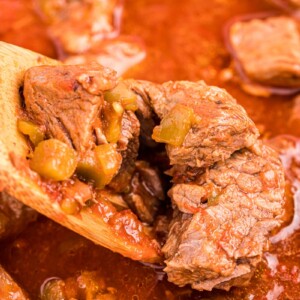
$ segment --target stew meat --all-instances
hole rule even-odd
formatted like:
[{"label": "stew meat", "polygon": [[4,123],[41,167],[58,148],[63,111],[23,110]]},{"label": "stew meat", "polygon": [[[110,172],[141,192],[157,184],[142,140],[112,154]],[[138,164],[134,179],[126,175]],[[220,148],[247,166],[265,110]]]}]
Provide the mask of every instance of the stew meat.
[{"label": "stew meat", "polygon": [[96,142],[93,136],[95,130],[101,138],[103,135],[99,123],[98,117],[104,104],[103,91],[111,89],[116,85],[115,72],[99,67],[74,67],[73,66],[56,68],[50,67],[43,67],[33,68],[28,71],[25,78],[24,92],[26,109],[29,115],[38,125],[45,126],[45,134],[49,137],[55,137],[70,146],[75,148],[80,155],[84,155],[87,150]]},{"label": "stew meat", "polygon": [[[70,64],[81,61],[86,65],[31,68],[26,72],[24,90],[24,110],[20,116],[19,129],[29,135],[29,143],[34,152],[29,154],[30,166],[61,194],[59,200],[73,198],[79,202],[74,211],[72,206],[64,206],[66,213],[76,214],[82,207],[94,205],[95,199],[119,200],[108,205],[122,217],[121,221],[128,235],[131,231],[132,214],[126,213],[129,206],[139,219],[134,219],[145,236],[156,236],[165,256],[165,265],[144,265],[121,257],[102,248],[40,216],[35,222],[37,214],[2,192],[0,200],[0,237],[7,239],[1,242],[0,262],[32,298],[57,299],[198,299],[300,299],[299,232],[298,212],[299,166],[299,143],[297,130],[300,120],[297,111],[297,98],[276,96],[278,87],[299,89],[298,56],[299,33],[296,13],[285,17],[280,9],[274,12],[274,7],[284,8],[285,2],[272,1],[226,2],[213,1],[200,3],[190,0],[176,5],[165,1],[128,2],[125,7],[123,36],[118,37],[122,5],[117,1],[79,1],[67,3],[40,0],[28,5],[22,0],[4,3],[2,8],[8,10],[8,23],[0,33],[1,39],[30,48],[30,44],[17,34],[21,29],[25,37],[29,28],[49,28],[42,37],[48,44],[32,45],[33,49],[52,56],[54,52],[47,45],[54,43],[59,57]],[[44,153],[45,149],[56,149],[60,155],[68,155],[68,164],[62,160],[63,172],[39,167],[41,160],[36,153]],[[125,37],[136,33],[145,43],[147,58],[126,74],[126,78],[141,78],[145,80],[118,79],[115,72],[90,61],[106,61],[110,64],[125,62],[118,75],[144,58],[144,48],[139,40]],[[244,78],[239,66],[250,80],[274,88],[264,99],[243,92],[239,84]],[[18,295],[26,300],[26,295],[1,266],[0,271],[0,294]],[[99,177],[95,169],[95,152],[101,157],[109,158],[110,166],[100,165],[107,172]],[[219,34],[229,20],[227,39],[237,70],[232,68],[230,56]],[[18,27],[11,10],[29,18]],[[128,46],[129,55],[124,49],[119,57],[110,45]],[[234,97],[222,89],[214,86],[224,86]],[[263,10],[263,17],[252,13]],[[130,53],[136,43],[138,51]],[[165,273],[169,281],[181,287],[167,283]],[[259,133],[264,140],[258,140]]]},{"label": "stew meat", "polygon": [[49,27],[50,33],[57,41],[61,46],[64,52],[74,53],[83,52],[89,49],[92,43],[103,38],[116,35],[118,31],[120,22],[119,20],[122,9],[118,4],[118,0],[108,1],[87,0],[66,2],[65,1],[49,0],[36,0],[36,9],[50,26]]},{"label": "stew meat", "polygon": [[[282,207],[284,200],[284,174],[279,160],[276,153],[260,143],[256,143],[251,149],[244,149],[236,152],[229,158],[223,162],[219,162],[206,170],[193,170],[192,180],[185,183],[180,178],[183,170],[179,170],[179,179],[176,178],[176,169],[174,176],[175,185],[169,192],[171,199],[181,210],[172,221],[171,228],[167,241],[163,248],[166,258],[166,271],[171,281],[181,285],[191,283],[193,288],[210,290],[214,287],[228,289],[232,286],[244,285],[246,281],[250,279],[254,268],[258,263],[263,252],[267,250],[267,234],[280,225],[283,212]],[[197,203],[195,199],[201,199]]]},{"label": "stew meat", "polygon": [[[254,124],[246,114],[245,110],[227,93],[223,90],[216,87],[207,86],[204,82],[197,82],[197,83],[181,81],[182,82],[168,82],[161,85],[146,82],[130,83],[132,89],[139,95],[146,95],[147,99],[143,101],[149,101],[155,113],[162,119],[172,118],[173,109],[179,104],[187,106],[193,109],[195,116],[189,116],[182,113],[180,125],[189,119],[194,118],[191,122],[194,123],[185,135],[183,125],[176,129],[176,136],[184,136],[184,142],[179,146],[170,141],[174,137],[170,135],[164,139],[167,144],[166,148],[170,161],[171,165],[176,164],[194,167],[204,167],[209,166],[215,162],[227,158],[236,150],[253,145],[259,134]],[[156,138],[155,132],[152,137],[159,142]],[[160,127],[164,127],[163,121]]]},{"label": "stew meat", "polygon": [[[232,286],[239,286],[250,280],[256,266],[261,260],[263,251],[267,249],[267,239],[270,232],[281,223],[284,201],[284,174],[277,154],[257,141],[258,131],[241,106],[222,89],[208,86],[203,82],[190,82],[186,81],[170,82],[160,85],[145,81],[136,82],[132,79],[128,85],[139,96],[147,94],[145,101],[161,120],[159,125],[154,127],[152,137],[155,141],[167,144],[166,151],[173,169],[168,175],[173,175],[174,185],[169,193],[174,206],[174,216],[163,251],[166,259],[166,271],[169,280],[181,286],[191,284],[194,289],[211,291],[214,287],[228,290]],[[123,109],[139,109],[133,102],[128,104],[123,97],[130,92],[122,80],[117,84],[113,72],[100,66],[94,65],[86,65],[49,67],[45,66],[31,68],[26,72],[24,85],[25,113],[32,122],[44,128],[45,136],[55,141],[60,140],[77,151],[79,158],[77,169],[77,175],[84,180],[99,176],[92,184],[97,188],[114,187],[116,192],[124,193],[124,198],[142,220],[153,223],[158,206],[157,192],[164,196],[161,186],[158,192],[154,189],[155,185],[141,177],[137,172],[146,174],[140,163],[136,164],[135,173],[130,182],[134,192],[127,196],[126,188],[132,175],[139,145],[137,141],[130,147],[130,139],[134,136],[139,137],[139,126],[135,126],[127,117],[123,123]],[[94,152],[98,155],[106,155],[108,160],[101,163],[102,170],[113,163],[113,152],[104,154],[97,144],[108,147],[116,144],[116,148],[126,149],[121,169],[114,170],[112,184],[95,167],[93,177],[89,173],[90,163],[89,152]],[[54,169],[49,176],[45,167],[48,163],[46,152],[42,171],[36,157],[41,155],[38,151],[41,144],[48,140],[39,143],[34,151],[30,166],[43,177],[57,180]],[[143,183],[146,189],[142,196],[138,197],[137,186]],[[52,144],[48,143],[47,153],[53,152]],[[114,132],[118,124],[115,120],[120,121],[118,136]],[[64,194],[68,194],[68,186],[64,185]],[[154,172],[155,178],[160,183],[160,178]],[[151,196],[138,201],[144,195]],[[124,181],[124,171],[128,178]],[[116,116],[120,109],[122,114]],[[82,200],[81,205],[86,206]],[[117,104],[121,107],[116,109]]]},{"label": "stew meat", "polygon": [[244,71],[249,78],[254,81],[273,86],[290,87],[299,87],[300,83],[300,74],[299,70],[300,62],[300,35],[297,23],[293,18],[282,16],[263,19],[255,19],[247,21],[235,22],[230,29],[230,41],[236,56],[240,63]]}]

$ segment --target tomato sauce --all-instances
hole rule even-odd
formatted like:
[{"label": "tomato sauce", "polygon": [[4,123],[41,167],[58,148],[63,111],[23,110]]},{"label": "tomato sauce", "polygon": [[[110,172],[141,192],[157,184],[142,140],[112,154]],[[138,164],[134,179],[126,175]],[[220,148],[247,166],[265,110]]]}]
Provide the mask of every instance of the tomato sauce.
[{"label": "tomato sauce", "polygon": [[[242,288],[233,288],[228,292],[222,291],[202,292],[194,291],[187,287],[180,288],[168,282],[166,276],[160,267],[147,265],[132,261],[99,246],[41,216],[38,221],[30,225],[22,234],[12,241],[8,241],[0,245],[0,262],[6,269],[29,294],[32,299],[38,299],[41,284],[49,277],[65,278],[77,275],[83,270],[96,271],[105,281],[105,285],[117,289],[117,299],[286,299],[300,299],[300,227],[296,221],[294,229],[284,238],[270,244],[270,250],[264,255],[263,260],[259,265],[249,286]],[[224,25],[233,18],[241,15],[273,11],[277,10],[266,1],[258,0],[245,1],[233,0],[187,0],[183,1],[161,0],[125,0],[121,34],[137,36],[143,40],[146,46],[147,55],[143,62],[131,69],[124,77],[129,77],[159,82],[171,80],[204,80],[209,84],[226,88],[247,111],[260,130],[263,138],[271,138],[281,134],[300,136],[300,114],[295,116],[295,102],[292,97],[272,96],[268,98],[255,97],[246,94],[234,80],[226,81],[226,69],[230,67],[231,58],[225,46],[224,35]],[[47,34],[46,27],[35,13],[30,0],[0,0],[0,39],[44,54],[56,58],[55,48]],[[285,227],[293,220],[294,203],[300,203],[299,194],[289,197]]]}]

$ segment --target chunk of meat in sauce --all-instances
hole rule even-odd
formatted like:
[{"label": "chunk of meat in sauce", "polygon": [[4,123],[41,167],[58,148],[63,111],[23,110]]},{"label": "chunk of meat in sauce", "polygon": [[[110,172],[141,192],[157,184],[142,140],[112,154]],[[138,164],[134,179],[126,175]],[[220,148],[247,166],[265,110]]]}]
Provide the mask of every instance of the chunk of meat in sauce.
[{"label": "chunk of meat in sauce", "polygon": [[259,134],[253,122],[247,115],[245,111],[241,106],[237,104],[235,99],[228,94],[225,90],[215,87],[206,85],[203,81],[195,82],[182,81],[174,82],[167,82],[160,85],[144,81],[127,81],[128,86],[136,93],[147,103],[149,103],[160,119],[163,119],[176,105],[181,104],[193,109],[195,116],[195,120],[185,137],[182,146],[167,145],[166,148],[171,164],[177,164],[186,165],[194,167],[203,167],[208,166],[217,161],[226,159],[236,150],[253,145]]},{"label": "chunk of meat in sauce", "polygon": [[15,236],[24,230],[28,224],[36,220],[37,216],[37,212],[21,203],[16,199],[12,197],[4,192],[0,192],[0,240],[6,238],[10,237]]},{"label": "chunk of meat in sauce", "polygon": [[[80,155],[80,159],[77,169],[77,173],[67,180],[50,184],[51,189],[55,190],[55,200],[59,202],[62,210],[67,214],[80,215],[81,209],[96,215],[106,223],[108,230],[112,232],[110,238],[119,240],[120,244],[133,245],[132,257],[138,258],[140,253],[149,251],[149,257],[154,253],[160,254],[159,245],[130,210],[123,210],[128,208],[121,195],[117,204],[114,200],[118,198],[111,189],[121,193],[129,186],[132,174],[135,168],[135,161],[138,154],[139,142],[139,122],[134,113],[116,100],[109,102],[103,95],[104,91],[113,89],[116,85],[115,72],[96,64],[84,66],[75,66],[39,67],[30,69],[25,76],[25,86],[24,91],[26,111],[27,116],[35,123],[43,127],[47,137],[59,139],[75,148]],[[105,168],[107,162],[108,168],[116,162],[107,161],[110,157],[104,156],[99,157],[104,166],[96,161],[95,155],[103,149],[99,146],[112,146],[119,156],[121,161],[113,180],[102,185],[98,181],[97,172]],[[78,180],[76,176],[85,181],[90,181],[88,185]],[[100,172],[99,181],[103,178]],[[110,154],[110,147],[106,153]],[[156,257],[155,261],[161,259]],[[97,143],[102,144],[96,147]]]},{"label": "chunk of meat in sauce", "polygon": [[268,236],[272,230],[280,225],[283,212],[285,183],[283,169],[276,152],[270,148],[258,142],[250,149],[243,149],[236,152],[223,162],[221,161],[195,175],[191,182],[185,183],[181,176],[173,170],[175,184],[169,193],[174,204],[179,208],[175,210],[175,217],[172,221],[168,238],[163,248],[166,259],[166,270],[169,280],[181,286],[191,284],[193,288],[200,290],[209,290],[213,288],[228,289],[232,286],[241,286],[251,278],[253,270],[261,259],[263,251],[267,249]]},{"label": "chunk of meat in sauce", "polygon": [[0,266],[0,299],[12,300],[16,299],[21,300],[29,300],[29,299],[24,292],[19,286],[5,270]]},{"label": "chunk of meat in sauce", "polygon": [[271,17],[264,19],[253,19],[249,21],[240,21],[233,24],[229,30],[229,37],[231,46],[235,56],[248,78],[254,81],[268,85],[282,87],[300,87],[300,36],[297,22],[293,18],[285,16],[279,16],[277,17]]},{"label": "chunk of meat in sauce", "polygon": [[66,53],[80,53],[89,49],[94,42],[106,38],[115,37],[118,33],[120,24],[120,20],[122,12],[122,7],[118,0],[107,1],[105,0],[81,0],[77,1],[41,0],[36,0],[38,11],[49,25],[50,34],[63,49]]},{"label": "chunk of meat in sauce", "polygon": [[31,68],[25,73],[24,91],[26,110],[33,122],[44,127],[47,137],[58,139],[77,150],[80,156],[90,149],[96,142],[95,129],[101,124],[99,116],[104,103],[103,92],[113,88],[116,84],[116,75],[114,71],[104,68],[97,64],[83,66],[42,66]]},{"label": "chunk of meat in sauce", "polygon": [[[103,67],[97,64],[90,65],[66,66],[51,67],[47,66],[32,68],[28,70],[25,76],[24,92],[26,109],[27,114],[33,122],[41,126],[45,132],[46,137],[58,139],[72,147],[79,153],[79,157],[82,158],[97,145],[107,143],[105,127],[105,124],[110,122],[115,116],[111,115],[104,117],[105,112],[110,111],[111,105],[104,100],[103,93],[115,87],[116,83],[116,75],[114,71]],[[120,117],[120,134],[116,137],[117,147],[117,151],[121,153],[122,157],[122,162],[120,170],[111,183],[110,187],[119,192],[123,192],[129,185],[130,179],[135,167],[134,163],[138,154],[139,142],[140,125],[138,120],[133,112],[125,110]],[[108,129],[114,131],[116,127]]]},{"label": "chunk of meat in sauce", "polygon": [[103,66],[111,68],[117,71],[118,76],[122,75],[129,69],[133,66],[139,63],[144,59],[146,55],[145,48],[142,42],[136,38],[128,37],[124,36],[113,39],[105,40],[92,45],[91,49],[90,49],[84,53],[67,57],[64,61],[65,64],[87,64],[95,61]]},{"label": "chunk of meat in sauce", "polygon": [[157,169],[150,166],[147,162],[143,161],[137,161],[135,171],[131,179],[130,192],[124,196],[126,201],[133,211],[139,218],[140,220],[149,224],[153,223],[162,201],[165,197],[161,179],[159,173]]}]

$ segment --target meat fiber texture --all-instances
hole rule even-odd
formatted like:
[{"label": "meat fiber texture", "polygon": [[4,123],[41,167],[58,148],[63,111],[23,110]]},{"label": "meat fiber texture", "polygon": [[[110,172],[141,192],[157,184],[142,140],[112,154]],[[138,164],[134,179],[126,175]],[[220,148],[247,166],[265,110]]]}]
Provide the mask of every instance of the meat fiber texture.
[{"label": "meat fiber texture", "polygon": [[236,57],[245,73],[251,80],[272,86],[289,87],[300,87],[300,35],[297,23],[293,18],[284,16],[277,16],[264,19],[254,19],[247,21],[238,21],[231,26],[229,34],[230,43]]},{"label": "meat fiber texture", "polygon": [[[166,243],[163,249],[166,259],[166,270],[169,280],[178,285],[191,284],[193,288],[201,290],[210,290],[214,287],[226,289],[247,282],[266,248],[268,236],[273,229],[280,224],[284,195],[284,179],[281,164],[275,152],[257,141],[259,134],[257,129],[242,107],[224,89],[208,86],[203,82],[193,82],[181,81],[156,84],[145,81],[128,80],[124,82],[138,95],[138,116],[148,120],[140,123],[133,112],[124,113],[122,123],[122,133],[118,143],[118,150],[122,152],[123,161],[120,171],[109,186],[119,192],[132,180],[143,180],[141,176],[131,176],[136,169],[135,161],[139,145],[138,139],[140,132],[146,135],[151,132],[150,128],[166,115],[177,103],[194,109],[195,120],[180,146],[165,145],[172,167],[169,172],[173,177],[173,187],[169,192],[174,208],[174,217]],[[103,104],[103,92],[114,87],[116,83],[115,74],[107,69],[93,65],[89,66],[41,67],[27,71],[24,87],[26,110],[33,119],[46,127],[47,136],[58,138],[67,143],[83,155],[101,139],[101,108]],[[136,209],[141,204],[137,201],[129,201]],[[141,193],[135,188],[132,195],[136,198]],[[149,141],[149,137],[145,137],[144,141]]]},{"label": "meat fiber texture", "polygon": [[253,122],[247,115],[243,107],[237,104],[235,99],[232,97],[223,89],[206,85],[203,81],[195,82],[182,81],[172,82],[167,82],[160,85],[144,81],[129,81],[128,85],[149,104],[161,120],[176,104],[182,104],[194,109],[197,120],[187,134],[181,146],[166,145],[166,149],[170,160],[171,165],[175,164],[186,165],[193,167],[203,167],[208,166],[217,161],[226,159],[236,150],[246,146],[251,146],[255,141],[259,135],[258,131]]},{"label": "meat fiber texture", "polygon": [[86,152],[96,142],[93,134],[97,125],[100,112],[104,102],[103,91],[111,89],[116,85],[116,74],[109,69],[105,69],[99,65],[95,64],[88,66],[42,66],[31,68],[26,72],[25,77],[24,91],[26,110],[29,116],[37,123],[45,126],[47,136],[54,137],[74,148],[77,152],[82,153]]},{"label": "meat fiber texture", "polygon": [[[60,140],[76,150],[80,157],[84,157],[87,152],[99,144],[107,143],[102,127],[101,113],[104,107],[104,92],[115,87],[117,83],[116,72],[110,69],[105,68],[95,63],[88,65],[64,66],[45,66],[35,67],[28,70],[25,75],[24,93],[26,110],[33,122],[43,127],[47,137],[59,139]],[[129,183],[131,175],[135,167],[135,161],[138,153],[139,143],[139,135],[140,127],[139,122],[134,113],[130,111],[125,111],[123,115],[122,122],[121,135],[117,143],[117,149],[121,154],[123,159],[121,167],[119,172],[114,179],[110,186],[118,192],[123,189]]]},{"label": "meat fiber texture", "polygon": [[214,288],[228,289],[232,286],[243,285],[250,278],[255,267],[260,260],[263,252],[267,246],[268,236],[272,230],[280,225],[283,212],[284,196],[284,173],[276,152],[258,141],[251,149],[243,149],[235,152],[231,157],[208,168],[194,177],[192,182],[186,183],[176,183],[169,192],[171,198],[176,208],[175,217],[172,222],[167,242],[164,246],[163,251],[166,257],[166,269],[169,280],[179,285],[192,284],[193,288],[201,290],[210,290]]},{"label": "meat fiber texture", "polygon": [[144,103],[139,105],[140,112],[147,111],[144,106],[151,107],[154,113],[161,119],[178,103],[192,107],[198,119],[187,134],[182,145],[177,147],[166,145],[167,153],[173,166],[167,173],[173,177],[173,186],[168,193],[173,203],[174,214],[167,240],[163,248],[166,260],[166,270],[169,281],[181,286],[191,284],[193,288],[200,290],[212,290],[212,288],[228,289],[232,286],[245,285],[250,279],[257,264],[261,259],[263,251],[267,249],[267,241],[271,231],[280,225],[283,212],[285,182],[283,168],[276,152],[258,141],[258,130],[245,111],[224,89],[208,86],[203,82],[168,82],[160,85],[144,81],[127,81],[128,85]]}]

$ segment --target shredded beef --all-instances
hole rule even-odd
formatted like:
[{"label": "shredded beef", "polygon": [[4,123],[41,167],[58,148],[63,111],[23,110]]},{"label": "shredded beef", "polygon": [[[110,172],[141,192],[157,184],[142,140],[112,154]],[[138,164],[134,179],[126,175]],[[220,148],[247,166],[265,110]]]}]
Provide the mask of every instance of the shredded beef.
[{"label": "shredded beef", "polygon": [[70,64],[86,64],[95,61],[104,66],[112,68],[117,72],[118,76],[120,76],[133,66],[141,62],[145,58],[146,54],[143,43],[135,37],[125,36],[119,36],[118,38],[105,40],[92,44],[91,48],[86,52],[76,55],[69,56],[63,63]]},{"label": "shredded beef", "polygon": [[120,19],[122,11],[122,5],[116,0],[105,1],[101,0],[85,0],[71,1],[49,0],[37,0],[37,7],[39,12],[46,21],[49,26],[49,30],[50,36],[54,38],[56,43],[61,46],[64,52],[71,53],[81,53],[88,50],[94,42],[107,38],[111,38],[116,36],[118,32],[120,24]]},{"label": "shredded beef", "polygon": [[[281,163],[276,152],[258,140],[259,133],[253,122],[242,107],[225,90],[207,85],[203,81],[195,82],[180,81],[155,84],[147,81],[125,80],[125,84],[137,95],[138,109],[136,113],[127,110],[123,113],[120,139],[117,142],[117,150],[122,154],[122,164],[118,173],[109,184],[108,188],[121,195],[140,220],[154,226],[157,236],[161,235],[161,241],[166,241],[163,250],[166,260],[166,271],[170,281],[180,286],[191,284],[193,288],[200,290],[210,290],[214,288],[228,289],[232,286],[240,286],[249,281],[257,264],[261,261],[263,251],[267,249],[268,236],[273,229],[279,226],[282,220],[284,199],[284,175]],[[101,124],[101,110],[105,108],[103,92],[116,86],[115,72],[95,65],[87,66],[42,67],[28,70],[25,79],[25,102],[27,112],[34,121],[43,126],[47,136],[57,138],[72,146],[82,155],[98,143],[107,143]],[[164,191],[158,169],[166,170],[165,166],[159,166],[155,169],[145,161],[137,161],[140,135],[143,145],[157,151],[157,144],[151,140],[152,129],[178,104],[185,105],[193,110],[194,116],[191,126],[180,146],[166,144],[166,151],[172,167],[167,173],[171,176],[173,185],[168,194],[171,199],[174,211],[172,222],[169,222],[168,212],[162,223],[154,219],[160,214],[159,208],[164,197]],[[129,211],[120,211],[127,223]],[[89,199],[89,191],[81,199]],[[170,228],[166,238],[166,228],[169,223]],[[116,227],[121,228],[118,220]],[[72,195],[71,191],[66,195]]]},{"label": "shredded beef", "polygon": [[47,137],[54,137],[73,147],[82,155],[96,143],[95,128],[99,127],[100,120],[99,119],[100,112],[103,105],[103,92],[113,88],[116,84],[116,73],[97,64],[84,66],[42,66],[31,68],[27,71],[25,76],[24,91],[26,110],[28,114],[35,123],[44,126]]}]

